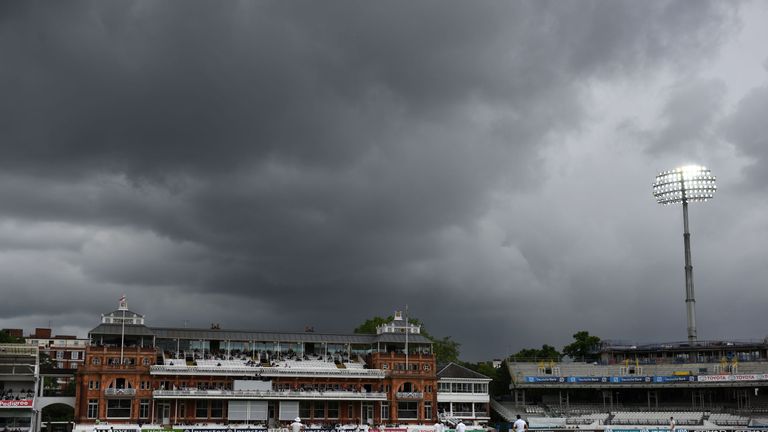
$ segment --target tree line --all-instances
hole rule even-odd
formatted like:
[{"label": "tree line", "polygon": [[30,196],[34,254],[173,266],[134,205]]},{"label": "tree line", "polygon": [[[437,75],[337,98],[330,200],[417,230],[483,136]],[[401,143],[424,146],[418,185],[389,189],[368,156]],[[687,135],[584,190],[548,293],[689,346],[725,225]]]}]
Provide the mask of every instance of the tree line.
[{"label": "tree line", "polygon": [[531,361],[561,361],[565,355],[574,360],[585,361],[592,361],[597,360],[598,352],[601,341],[599,337],[592,335],[587,331],[580,331],[573,335],[574,341],[562,348],[562,351],[558,351],[555,347],[545,344],[540,349],[532,348],[523,349],[510,356],[510,361],[516,361],[520,362]]}]

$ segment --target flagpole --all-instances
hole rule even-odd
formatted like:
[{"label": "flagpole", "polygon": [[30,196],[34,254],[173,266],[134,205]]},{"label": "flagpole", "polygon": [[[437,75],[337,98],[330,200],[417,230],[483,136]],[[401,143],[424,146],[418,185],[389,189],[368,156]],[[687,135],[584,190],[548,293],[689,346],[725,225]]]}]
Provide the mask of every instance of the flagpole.
[{"label": "flagpole", "polygon": [[120,362],[121,368],[123,364],[124,352],[124,340],[125,318],[125,312],[126,308],[124,307],[125,298],[124,294],[119,305],[122,310],[121,331],[121,343],[120,358]]},{"label": "flagpole", "polygon": [[121,347],[120,358],[120,362],[121,366],[123,364],[124,350],[124,338],[125,318],[125,311],[124,309],[122,314],[121,333]]},{"label": "flagpole", "polygon": [[406,304],[405,320],[406,328],[405,348],[406,362],[406,373],[410,373],[409,364],[409,359],[408,342],[409,332],[408,309],[408,305]]}]

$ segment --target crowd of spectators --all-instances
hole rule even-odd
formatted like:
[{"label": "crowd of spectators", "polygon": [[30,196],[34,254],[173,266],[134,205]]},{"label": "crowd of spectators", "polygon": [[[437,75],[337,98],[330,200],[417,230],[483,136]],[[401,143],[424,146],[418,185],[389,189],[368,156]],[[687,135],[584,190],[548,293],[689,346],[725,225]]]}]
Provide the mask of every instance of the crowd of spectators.
[{"label": "crowd of spectators", "polygon": [[[323,383],[317,384],[292,384],[282,383],[271,386],[273,391],[326,392],[347,392],[366,393],[372,391],[384,392],[384,386],[379,384],[378,388],[372,389],[361,384],[356,384],[352,383],[346,384],[327,384]],[[163,385],[158,388],[161,390],[196,390],[207,391],[211,390],[218,391],[222,390],[227,391],[233,390],[232,383],[226,382],[201,382],[190,386],[185,383],[167,388]]]},{"label": "crowd of spectators", "polygon": [[34,391],[31,389],[0,389],[0,400],[17,400],[32,399],[34,395]]},{"label": "crowd of spectators", "polygon": [[294,362],[309,361],[320,361],[338,365],[351,362],[359,361],[359,359],[350,359],[349,354],[345,351],[330,352],[326,355],[318,354],[297,353],[292,350],[282,351],[256,351],[255,353],[238,350],[222,351],[196,350],[175,353],[165,350],[165,364],[179,366],[191,363],[196,364],[199,359],[207,363],[211,361],[224,362],[240,362],[246,366],[264,366],[277,367],[289,365]]}]

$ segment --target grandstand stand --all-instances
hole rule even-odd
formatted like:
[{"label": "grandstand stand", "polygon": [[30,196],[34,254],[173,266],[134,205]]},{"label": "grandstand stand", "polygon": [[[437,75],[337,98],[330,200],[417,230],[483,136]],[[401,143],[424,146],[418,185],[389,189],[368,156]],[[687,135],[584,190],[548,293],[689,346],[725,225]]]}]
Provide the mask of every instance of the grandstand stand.
[{"label": "grandstand stand", "polygon": [[719,426],[748,426],[750,422],[750,418],[742,416],[725,413],[714,413],[709,416],[708,420],[713,423]]},{"label": "grandstand stand", "polygon": [[674,416],[677,425],[702,425],[705,412],[670,412],[648,411],[626,412],[628,411],[619,411],[613,413],[610,423],[614,425],[665,425],[669,423],[669,418]]},{"label": "grandstand stand", "polygon": [[556,429],[554,428],[561,429],[566,428],[566,418],[560,417],[537,417],[529,416],[527,420],[530,428],[535,429]]},{"label": "grandstand stand", "polygon": [[590,414],[584,414],[567,417],[566,423],[570,425],[588,425],[596,423],[600,425],[605,424],[611,415],[607,413],[592,413]]}]

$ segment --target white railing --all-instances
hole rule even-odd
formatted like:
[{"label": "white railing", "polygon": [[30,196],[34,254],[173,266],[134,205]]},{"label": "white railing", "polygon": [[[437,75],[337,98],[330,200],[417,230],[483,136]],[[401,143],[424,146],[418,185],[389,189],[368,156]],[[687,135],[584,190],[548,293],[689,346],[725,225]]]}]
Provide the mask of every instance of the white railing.
[{"label": "white railing", "polygon": [[387,394],[382,392],[327,391],[286,391],[264,390],[208,390],[187,389],[183,390],[155,390],[152,395],[156,398],[197,398],[202,397],[206,398],[243,399],[260,399],[264,398],[275,399],[323,399],[344,400],[379,400],[383,401],[387,400]]},{"label": "white railing", "polygon": [[333,376],[366,377],[379,378],[383,379],[386,375],[384,371],[379,369],[337,369],[333,370],[321,369],[296,369],[292,368],[288,369],[276,368],[258,368],[260,376]]},{"label": "white railing", "polygon": [[221,366],[181,366],[155,365],[150,368],[151,375],[198,375],[202,374],[217,375],[254,376],[276,377],[281,376],[306,377],[363,377],[384,379],[386,375],[384,371],[379,369],[337,369],[319,368],[315,369],[305,368],[254,367],[246,366],[239,367]]},{"label": "white railing", "polygon": [[396,396],[397,399],[423,399],[423,393],[421,392],[397,392],[395,396]]},{"label": "white railing", "polygon": [[488,391],[476,391],[478,392],[472,391],[464,392],[447,390],[443,389],[439,389],[438,391],[440,394],[453,395],[488,395]]},{"label": "white railing", "polygon": [[122,389],[110,388],[106,388],[104,392],[105,396],[135,396],[136,392],[136,390],[131,388]]},{"label": "white railing", "polygon": [[[0,344],[0,352],[4,355],[24,355],[29,356],[35,358],[38,354],[38,346],[31,346],[23,344],[3,343],[5,344]],[[32,364],[36,363],[33,359]]]},{"label": "white railing", "polygon": [[449,413],[449,416],[455,417],[466,418],[471,418],[475,416],[476,414],[470,411],[464,412],[458,411],[454,411],[451,413]]},{"label": "white railing", "polygon": [[249,376],[257,376],[258,372],[256,368],[236,367],[225,367],[189,366],[181,366],[155,365],[150,367],[150,371],[151,375],[199,375],[203,374],[212,375]]},{"label": "white railing", "polygon": [[453,425],[454,425],[458,424],[461,419],[457,417],[452,415],[451,413],[443,412],[444,413],[439,413],[438,417],[441,422],[447,423]]}]

